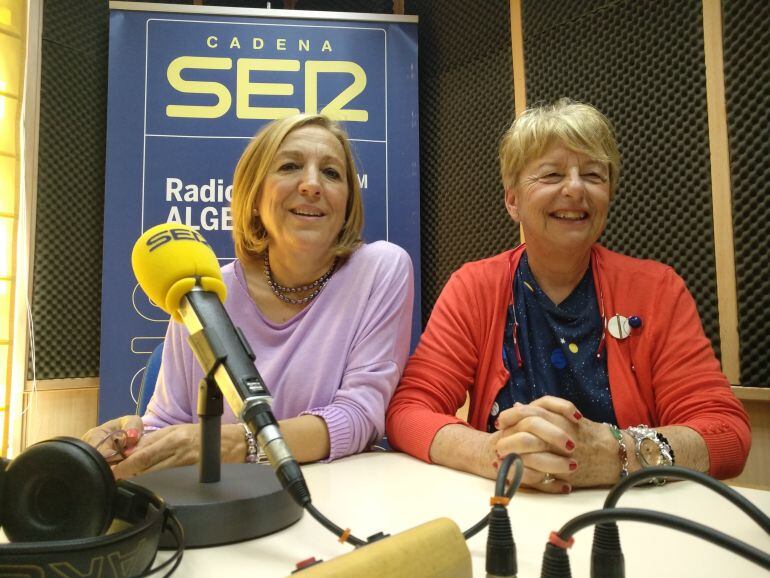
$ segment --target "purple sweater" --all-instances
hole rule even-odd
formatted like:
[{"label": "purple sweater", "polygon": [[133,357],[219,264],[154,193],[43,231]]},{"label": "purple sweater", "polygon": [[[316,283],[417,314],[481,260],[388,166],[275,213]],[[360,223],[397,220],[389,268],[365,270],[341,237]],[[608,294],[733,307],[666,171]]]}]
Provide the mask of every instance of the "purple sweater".
[{"label": "purple sweater", "polygon": [[[406,363],[409,351],[413,295],[413,274],[411,260],[403,249],[390,243],[381,241],[359,247],[332,276],[324,289],[307,307],[286,323],[276,324],[266,319],[249,296],[241,263],[237,260],[221,269],[228,292],[225,306],[235,325],[242,329],[256,356],[255,364],[273,397],[273,413],[278,420],[305,414],[317,415],[326,421],[330,438],[330,460],[358,452],[383,435],[385,411]],[[198,385],[204,375],[187,343],[188,332],[183,325],[171,322],[168,327],[156,389],[143,418],[144,424],[153,427],[198,422],[197,409]],[[226,403],[222,423],[233,423],[237,421]]]}]

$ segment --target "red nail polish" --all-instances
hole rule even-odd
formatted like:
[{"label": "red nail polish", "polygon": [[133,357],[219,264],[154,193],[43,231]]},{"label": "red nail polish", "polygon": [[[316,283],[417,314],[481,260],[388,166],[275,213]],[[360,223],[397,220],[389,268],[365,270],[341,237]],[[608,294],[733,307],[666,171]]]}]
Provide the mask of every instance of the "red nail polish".
[{"label": "red nail polish", "polygon": [[566,484],[561,487],[561,492],[564,494],[569,494],[571,491],[571,487],[568,485]]},{"label": "red nail polish", "polygon": [[578,465],[576,462],[572,461],[570,462],[569,463],[569,467],[570,471],[573,471],[577,469]]},{"label": "red nail polish", "polygon": [[577,411],[573,414],[573,417],[577,420],[583,419],[581,418],[583,417],[581,413],[582,412]]},{"label": "red nail polish", "polygon": [[499,469],[499,462],[496,460],[492,462],[492,465],[495,470]]},{"label": "red nail polish", "polygon": [[138,430],[134,428],[131,428],[126,430],[126,436],[129,438],[138,438],[139,436]]},{"label": "red nail polish", "polygon": [[575,447],[575,445],[573,441],[572,440],[568,440],[566,443],[566,446],[567,450],[572,451]]}]

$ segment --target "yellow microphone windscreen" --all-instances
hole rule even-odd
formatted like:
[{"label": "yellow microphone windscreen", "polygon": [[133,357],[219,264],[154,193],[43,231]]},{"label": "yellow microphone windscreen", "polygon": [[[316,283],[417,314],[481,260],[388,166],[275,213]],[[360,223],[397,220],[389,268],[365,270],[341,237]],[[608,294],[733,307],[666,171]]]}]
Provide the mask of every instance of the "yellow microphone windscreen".
[{"label": "yellow microphone windscreen", "polygon": [[149,298],[177,321],[182,322],[178,312],[180,300],[198,282],[204,290],[216,293],[223,303],[226,296],[226,287],[222,281],[220,268],[216,255],[200,233],[191,227],[176,223],[165,223],[153,227],[144,233],[135,243],[132,253],[132,267],[138,282]]}]

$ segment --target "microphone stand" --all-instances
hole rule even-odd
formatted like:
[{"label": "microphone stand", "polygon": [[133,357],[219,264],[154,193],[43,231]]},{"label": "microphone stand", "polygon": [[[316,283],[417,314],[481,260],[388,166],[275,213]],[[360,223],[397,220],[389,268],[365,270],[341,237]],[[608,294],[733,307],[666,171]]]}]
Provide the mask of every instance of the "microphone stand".
[{"label": "microphone stand", "polygon": [[[291,525],[301,518],[303,510],[282,487],[269,465],[248,463],[236,464],[221,464],[221,417],[223,413],[223,395],[213,376],[219,364],[215,363],[205,378],[199,383],[198,411],[200,431],[200,460],[198,466],[186,466],[150,472],[136,477],[132,481],[160,495],[178,518],[184,530],[186,548],[212,546],[252,539],[275,532]],[[175,542],[165,533],[161,538],[160,548],[175,548]]]},{"label": "microphone stand", "polygon": [[221,417],[223,413],[223,397],[221,391],[210,375],[202,379],[199,385],[198,412],[200,431],[200,446],[199,479],[200,483],[212,483],[219,482],[221,477]]}]

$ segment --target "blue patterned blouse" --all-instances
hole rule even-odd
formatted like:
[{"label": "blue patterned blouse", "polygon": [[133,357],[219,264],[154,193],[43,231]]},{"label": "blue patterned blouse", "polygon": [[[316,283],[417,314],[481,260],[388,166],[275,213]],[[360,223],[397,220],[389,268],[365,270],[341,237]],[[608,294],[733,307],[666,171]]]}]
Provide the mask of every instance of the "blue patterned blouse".
[{"label": "blue patterned blouse", "polygon": [[[609,386],[606,355],[597,356],[602,333],[602,321],[597,300],[592,272],[590,266],[572,293],[556,306],[537,284],[530,270],[526,251],[522,256],[514,276],[513,287],[515,301],[508,311],[502,351],[504,364],[510,375],[507,385],[501,389],[492,408],[488,422],[488,431],[494,431],[494,422],[500,412],[513,406],[514,402],[529,403],[545,395],[557,396],[572,401],[586,418],[599,422],[616,423]],[[517,363],[516,346],[513,340],[514,320],[519,321],[517,336],[521,367]]]}]

